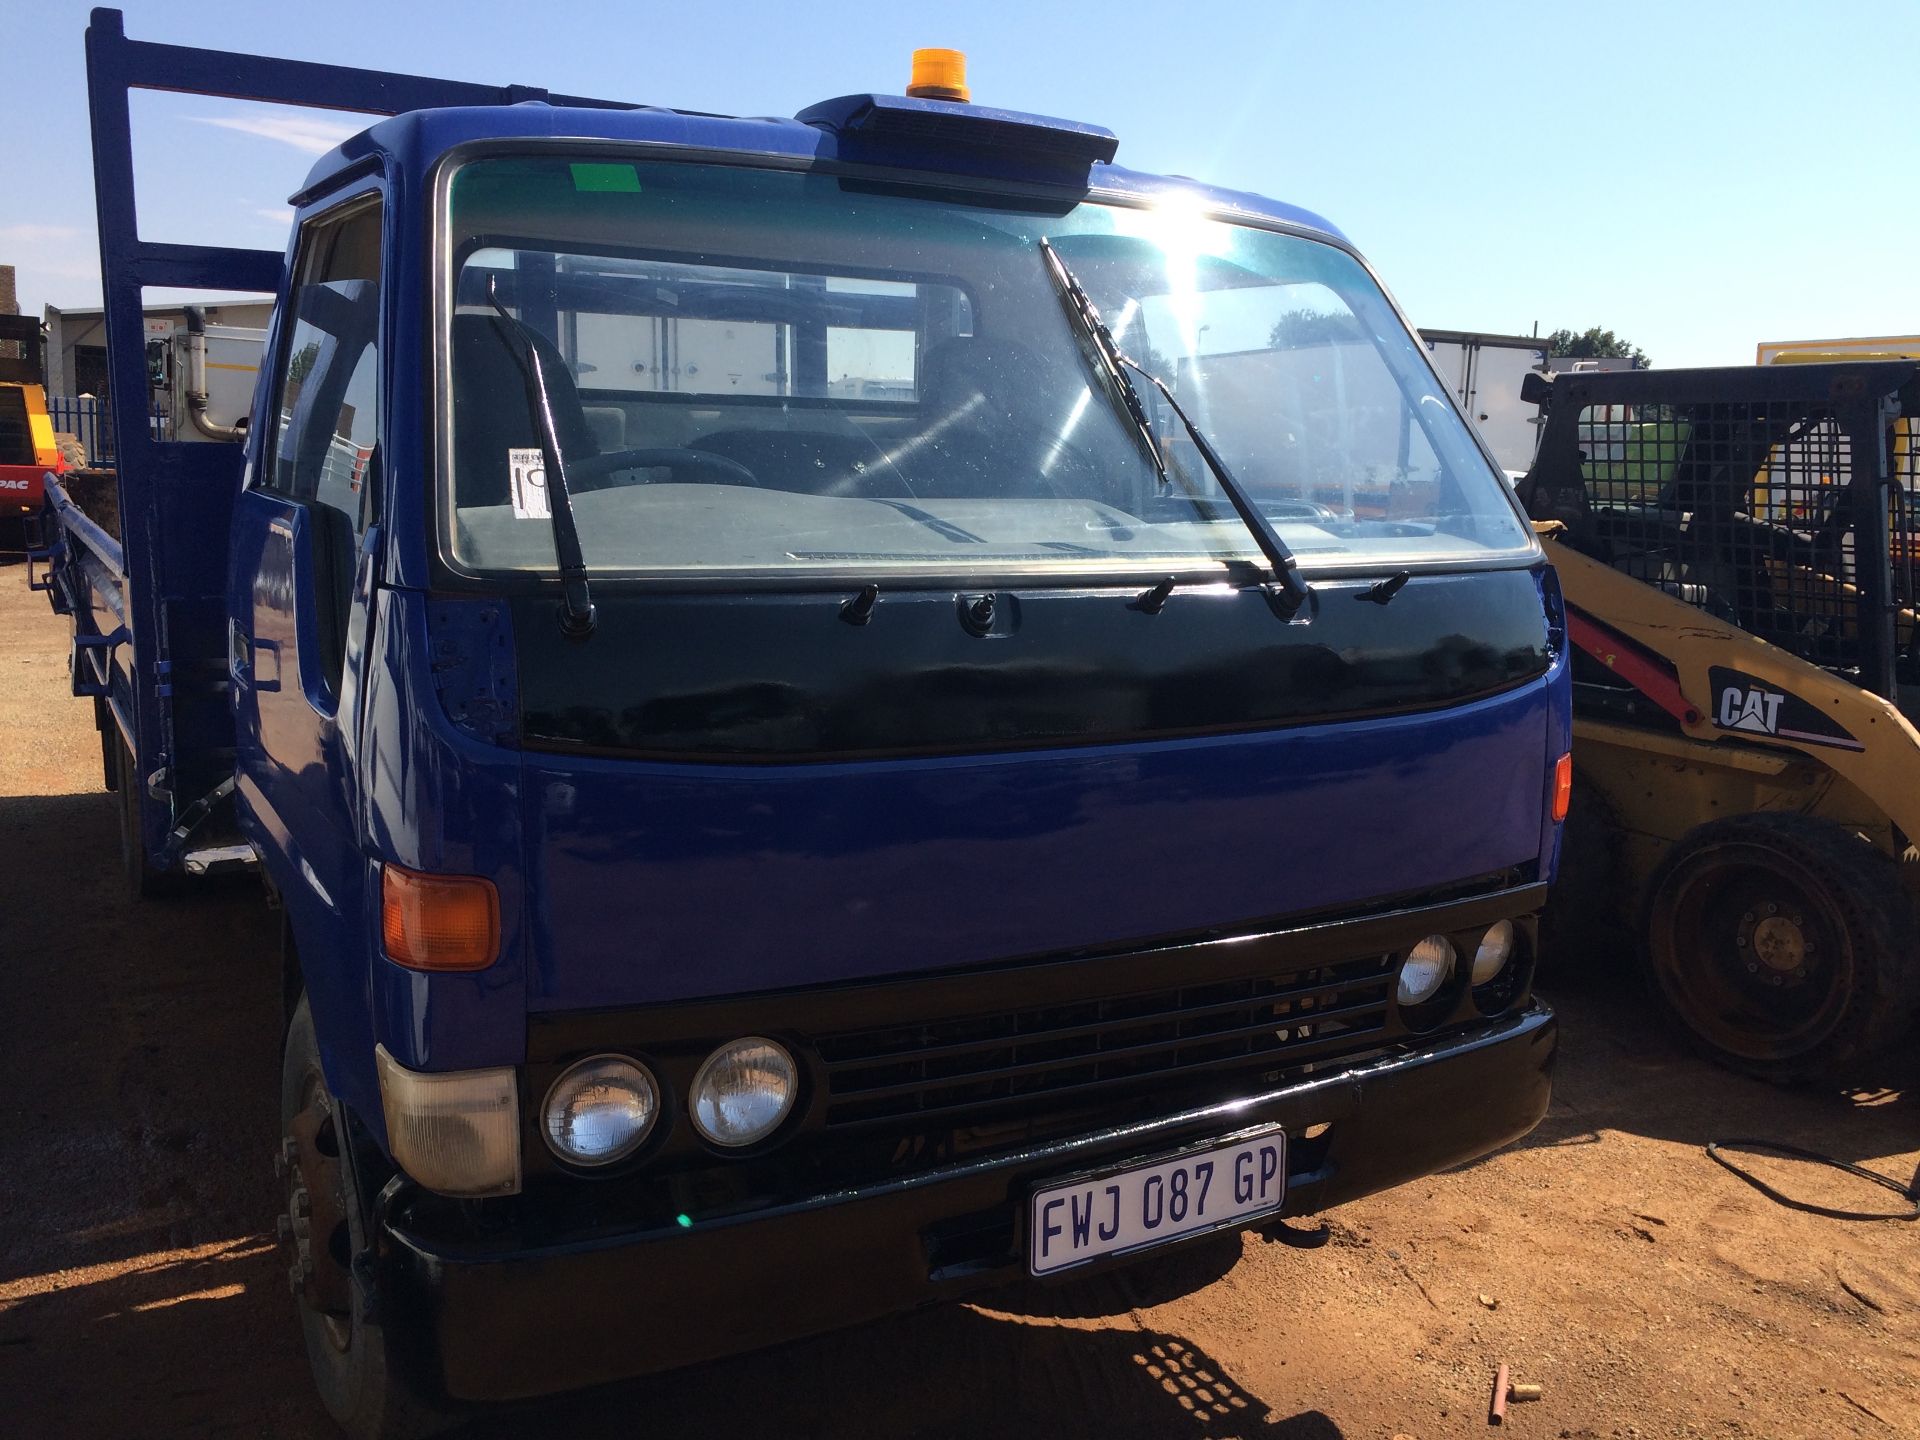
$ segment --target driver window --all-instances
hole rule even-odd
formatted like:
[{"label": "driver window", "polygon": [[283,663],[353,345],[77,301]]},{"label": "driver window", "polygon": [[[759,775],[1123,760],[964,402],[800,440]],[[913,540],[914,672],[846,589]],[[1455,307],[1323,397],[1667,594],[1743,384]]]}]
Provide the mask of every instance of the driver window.
[{"label": "driver window", "polygon": [[314,571],[312,596],[318,641],[317,664],[322,683],[334,694],[344,664],[355,558],[371,512],[377,474],[380,433],[379,300],[381,208],[378,196],[353,200],[303,227],[287,304],[292,324],[285,337],[277,372],[272,453],[262,468],[259,486],[307,505]]},{"label": "driver window", "polygon": [[375,200],[353,202],[345,210],[309,223],[302,240],[289,305],[295,322],[287,342],[275,410],[277,425],[274,451],[263,483],[273,490],[339,512],[359,534],[367,520],[371,476],[379,438],[379,321],[380,203]]}]

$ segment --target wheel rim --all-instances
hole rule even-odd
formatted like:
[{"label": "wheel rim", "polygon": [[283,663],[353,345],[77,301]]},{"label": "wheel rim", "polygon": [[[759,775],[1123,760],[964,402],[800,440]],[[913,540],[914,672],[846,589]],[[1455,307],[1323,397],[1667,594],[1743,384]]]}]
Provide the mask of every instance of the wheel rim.
[{"label": "wheel rim", "polygon": [[[319,1073],[309,1072],[301,1087],[299,1108],[282,1141],[285,1169],[286,1205],[283,1228],[293,1250],[288,1278],[297,1303],[317,1320],[329,1344],[342,1354],[350,1350],[354,1333],[350,1270],[336,1250],[346,1225],[345,1175],[335,1146],[330,1156],[318,1134],[331,1134],[336,1112]],[[314,1125],[302,1126],[302,1117],[322,1117]]]},{"label": "wheel rim", "polygon": [[1789,855],[1758,844],[1738,843],[1710,847],[1688,858],[1666,881],[1655,903],[1650,946],[1656,981],[1684,1023],[1704,1042],[1737,1058],[1755,1062],[1789,1061],[1814,1051],[1827,1039],[1846,1010],[1854,967],[1846,923],[1817,877]]}]

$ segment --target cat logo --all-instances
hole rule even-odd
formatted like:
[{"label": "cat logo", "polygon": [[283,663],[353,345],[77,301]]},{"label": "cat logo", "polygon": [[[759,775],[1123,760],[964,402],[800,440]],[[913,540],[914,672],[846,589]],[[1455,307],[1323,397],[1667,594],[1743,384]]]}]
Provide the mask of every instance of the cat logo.
[{"label": "cat logo", "polygon": [[1719,729],[1776,738],[1796,743],[1835,747],[1859,751],[1866,747],[1819,706],[1789,692],[1774,689],[1761,678],[1736,669],[1715,666],[1709,668],[1709,693],[1718,697],[1712,716]]},{"label": "cat logo", "polygon": [[1785,696],[1757,686],[1749,689],[1737,685],[1724,687],[1720,694],[1718,721],[1721,727],[1771,735],[1777,734],[1779,712]]}]

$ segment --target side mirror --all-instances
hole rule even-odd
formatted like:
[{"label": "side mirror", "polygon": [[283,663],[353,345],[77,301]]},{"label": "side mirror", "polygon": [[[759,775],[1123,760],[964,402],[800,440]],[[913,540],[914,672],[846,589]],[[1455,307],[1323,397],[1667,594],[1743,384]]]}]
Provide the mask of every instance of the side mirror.
[{"label": "side mirror", "polygon": [[1549,376],[1538,371],[1530,371],[1524,376],[1521,387],[1521,397],[1524,403],[1539,406],[1545,406],[1551,397],[1552,385]]}]

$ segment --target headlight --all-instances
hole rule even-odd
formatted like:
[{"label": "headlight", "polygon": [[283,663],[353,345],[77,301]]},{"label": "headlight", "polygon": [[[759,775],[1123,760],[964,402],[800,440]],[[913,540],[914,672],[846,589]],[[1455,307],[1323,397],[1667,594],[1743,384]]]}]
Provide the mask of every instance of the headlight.
[{"label": "headlight", "polygon": [[732,1147],[748,1146],[772,1134],[791,1110],[797,1091],[798,1070],[790,1054],[776,1042],[760,1037],[748,1037],[723,1045],[702,1064],[692,1084],[690,1105],[693,1122],[702,1135],[717,1145]]},{"label": "headlight", "polygon": [[516,1193],[521,1185],[516,1072],[510,1067],[454,1072],[416,1072],[402,1066],[380,1045],[376,1047],[376,1064],[390,1151],[400,1168],[425,1188],[447,1195],[470,1197]]},{"label": "headlight", "polygon": [[583,1167],[613,1164],[636,1151],[652,1129],[659,1110],[658,1086],[643,1067],[621,1056],[600,1055],[581,1060],[564,1072],[550,1087],[543,1110],[543,1126],[548,1145],[561,1159]]},{"label": "headlight", "polygon": [[1488,928],[1479,940],[1472,963],[1471,976],[1473,985],[1480,986],[1494,979],[1504,969],[1514,952],[1515,931],[1511,921],[1503,919]]},{"label": "headlight", "polygon": [[1450,940],[1441,935],[1430,935],[1414,946],[1401,966],[1398,984],[1398,1000],[1402,1007],[1417,1006],[1432,998],[1451,975],[1456,958],[1456,952]]}]

